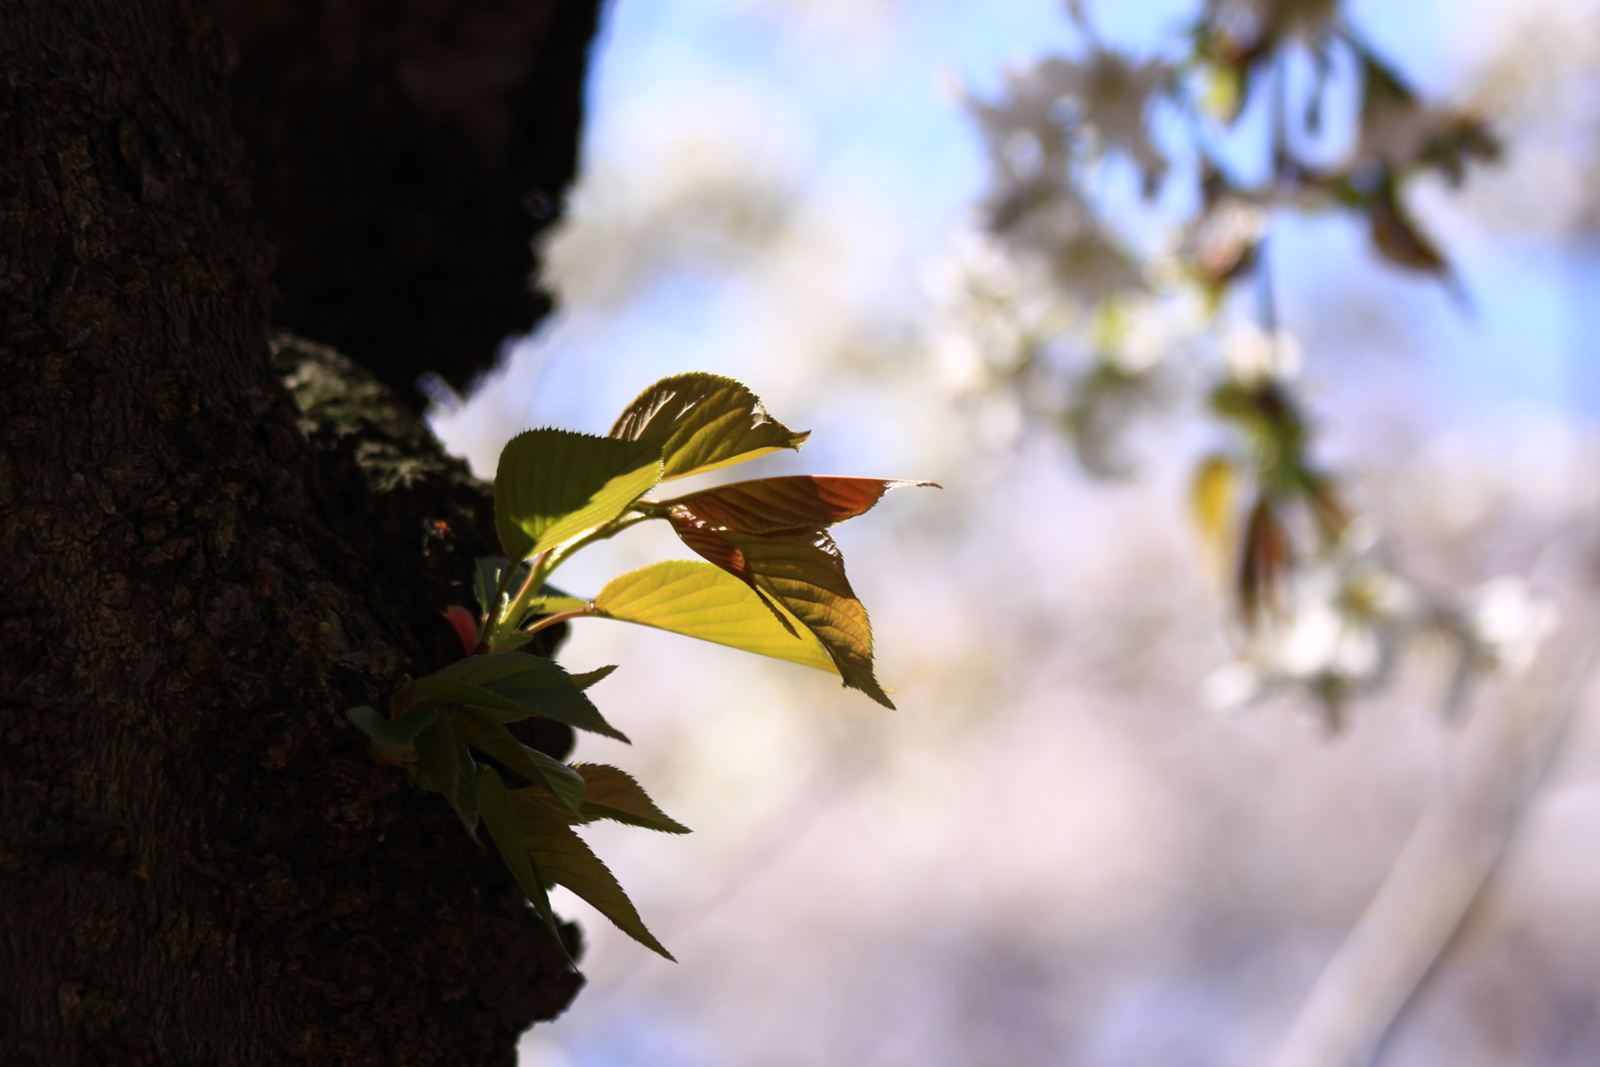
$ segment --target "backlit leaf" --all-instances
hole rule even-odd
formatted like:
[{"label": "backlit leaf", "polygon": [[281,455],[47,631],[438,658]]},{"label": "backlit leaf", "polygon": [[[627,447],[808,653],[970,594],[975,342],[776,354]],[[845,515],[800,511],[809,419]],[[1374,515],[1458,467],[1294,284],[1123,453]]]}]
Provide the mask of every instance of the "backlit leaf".
[{"label": "backlit leaf", "polygon": [[419,703],[431,702],[466,705],[490,711],[499,723],[510,723],[536,715],[547,717],[574,727],[626,741],[627,737],[606,722],[567,672],[547,657],[513,651],[465,658],[409,685],[410,698]]},{"label": "backlit leaf", "polygon": [[571,766],[585,781],[583,808],[586,814],[619,822],[671,833],[689,833],[689,829],[663,813],[633,777],[618,768],[606,765],[577,763]]},{"label": "backlit leaf", "polygon": [[818,639],[834,663],[846,686],[860,690],[885,707],[894,707],[874,676],[872,657],[873,640],[868,615],[846,577],[842,556],[834,540],[823,530],[805,534],[738,539],[737,543],[754,575],[757,587],[780,605]]},{"label": "backlit leaf", "polygon": [[744,554],[734,542],[730,533],[700,519],[681,504],[669,511],[670,525],[685,545],[704,558],[746,583],[756,594],[760,601],[787,632],[797,636],[797,632],[787,613],[779,609],[760,588]]},{"label": "backlit leaf", "polygon": [[522,806],[516,811],[524,839],[536,867],[551,883],[564,886],[594,907],[624,932],[669,960],[674,958],[646,928],[633,905],[612,874],[570,827],[550,813],[528,806]]},{"label": "backlit leaf", "polygon": [[486,713],[470,708],[461,708],[451,714],[451,723],[457,735],[484,754],[530,782],[542,783],[559,802],[576,814],[580,814],[585,793],[585,780],[574,769],[546,754],[523,744],[504,727]]},{"label": "backlit leaf", "polygon": [[504,551],[511,559],[526,560],[616,518],[661,479],[660,453],[657,446],[552,429],[535,429],[515,436],[501,453],[494,485],[496,528]]},{"label": "backlit leaf", "polygon": [[609,582],[594,601],[599,615],[646,625],[759,654],[781,659],[837,674],[839,670],[816,637],[790,620],[791,633],[773,617],[773,610],[745,583],[712,564],[690,561],[667,561],[629,572]]},{"label": "backlit leaf", "polygon": [[[829,671],[889,708],[894,706],[873,677],[871,632],[866,612],[848,584],[836,544],[822,530],[811,534],[721,541],[718,566],[673,561],[631,572],[609,583],[594,602],[602,615],[636,622]],[[735,566],[743,566],[742,576],[735,576]]]},{"label": "backlit leaf", "polygon": [[771,417],[755,394],[733,379],[704,373],[691,373],[667,378],[650,387],[625,409],[609,433],[611,438],[638,442],[661,450],[664,480],[707,471],[760,456],[779,449],[798,449],[809,433],[792,431]]},{"label": "backlit leaf", "polygon": [[820,528],[855,517],[872,508],[887,491],[906,486],[936,487],[933,482],[825,476],[785,476],[735,483],[706,490],[664,502],[669,509],[684,509],[709,524],[744,533],[764,534],[801,532]]},{"label": "backlit leaf", "polygon": [[570,768],[583,777],[584,793],[581,811],[571,814],[555,805],[548,795],[536,790],[518,790],[511,795],[518,805],[543,805],[570,823],[583,824],[602,819],[670,833],[689,833],[689,829],[663,813],[632,777],[620,769],[606,765],[574,763]]},{"label": "backlit leaf", "polygon": [[786,630],[794,631],[790,619],[797,619],[822,644],[846,686],[863,691],[879,703],[894,707],[875,679],[872,664],[872,637],[868,615],[847,580],[840,550],[825,530],[767,535],[744,534],[712,526],[680,503],[669,512],[670,522],[684,544],[710,562],[749,585]]}]

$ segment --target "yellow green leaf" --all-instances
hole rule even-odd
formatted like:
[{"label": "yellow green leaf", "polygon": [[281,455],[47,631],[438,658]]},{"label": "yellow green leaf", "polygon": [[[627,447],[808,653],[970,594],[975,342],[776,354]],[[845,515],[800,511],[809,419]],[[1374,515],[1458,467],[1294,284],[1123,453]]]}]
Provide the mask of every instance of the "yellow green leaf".
[{"label": "yellow green leaf", "polygon": [[558,546],[616,518],[661,479],[660,449],[654,445],[552,429],[535,429],[515,436],[501,453],[494,486],[496,528],[504,551],[510,559],[524,560]]},{"label": "yellow green leaf", "polygon": [[667,378],[650,387],[626,408],[609,433],[611,438],[632,441],[659,449],[663,464],[663,480],[711,470],[750,459],[781,449],[798,449],[809,433],[792,431],[771,417],[756,395],[733,379],[705,373],[690,373]]},{"label": "yellow green leaf", "polygon": [[817,637],[788,619],[790,632],[774,616],[773,611],[750,586],[712,564],[690,561],[667,561],[629,572],[608,583],[594,601],[598,615],[649,626],[838,674],[838,668]]}]

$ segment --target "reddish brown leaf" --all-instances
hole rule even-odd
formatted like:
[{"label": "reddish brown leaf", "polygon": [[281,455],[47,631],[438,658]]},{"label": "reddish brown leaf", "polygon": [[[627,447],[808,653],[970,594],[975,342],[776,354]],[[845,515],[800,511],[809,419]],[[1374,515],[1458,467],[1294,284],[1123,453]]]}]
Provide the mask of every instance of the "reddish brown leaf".
[{"label": "reddish brown leaf", "polygon": [[675,530],[688,548],[750,586],[790,633],[794,633],[791,616],[819,640],[847,686],[861,690],[885,706],[894,706],[873,676],[872,637],[867,613],[848,582],[839,548],[824,529],[766,535],[737,532],[707,523],[681,503],[674,505],[669,517]]},{"label": "reddish brown leaf", "polygon": [[455,631],[463,646],[465,655],[472,655],[477,648],[479,636],[477,621],[470,611],[461,605],[450,605],[443,613],[446,620]]},{"label": "reddish brown leaf", "polygon": [[1253,627],[1258,621],[1263,610],[1276,602],[1283,581],[1287,576],[1291,563],[1290,550],[1286,532],[1266,499],[1260,499],[1250,513],[1239,569],[1239,590],[1240,604],[1246,624]]},{"label": "reddish brown leaf", "polygon": [[674,530],[686,546],[705,559],[745,582],[780,623],[788,633],[795,634],[795,629],[788,617],[773,604],[758,584],[743,550],[733,541],[731,533],[702,519],[682,504],[675,504],[669,512],[669,520]]},{"label": "reddish brown leaf", "polygon": [[1401,205],[1392,189],[1387,187],[1371,199],[1368,205],[1368,216],[1373,240],[1380,253],[1391,262],[1407,269],[1441,275],[1448,275],[1448,264],[1431,240],[1423,234]]},{"label": "reddish brown leaf", "polygon": [[794,533],[826,527],[869,511],[888,490],[908,486],[936,486],[932,482],[825,476],[786,476],[746,481],[709,489],[665,502],[675,510],[682,508],[699,521],[735,532],[757,534]]}]

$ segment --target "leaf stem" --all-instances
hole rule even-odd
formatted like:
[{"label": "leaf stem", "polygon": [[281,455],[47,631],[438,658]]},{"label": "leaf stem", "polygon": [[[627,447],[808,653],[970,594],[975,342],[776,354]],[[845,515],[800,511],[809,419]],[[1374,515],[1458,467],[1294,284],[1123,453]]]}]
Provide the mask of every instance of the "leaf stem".
[{"label": "leaf stem", "polygon": [[549,569],[550,573],[569,557],[588,545],[610,538],[625,529],[659,516],[645,511],[644,506],[653,506],[651,502],[639,501],[633,506],[638,509],[635,513],[625,515],[595,529],[559,551]]},{"label": "leaf stem", "polygon": [[542,630],[573,619],[590,615],[595,612],[591,604],[583,607],[542,617],[530,626],[520,631],[523,635],[532,635]]},{"label": "leaf stem", "polygon": [[[525,579],[504,610],[495,617],[491,633],[509,621],[513,626],[525,611],[529,602],[535,597],[558,567],[574,554],[588,545],[607,539],[632,526],[660,515],[641,509],[598,527],[569,544],[546,550],[532,559]],[[568,617],[572,613],[560,613],[560,618]],[[541,626],[548,623],[541,619]]]},{"label": "leaf stem", "polygon": [[[543,584],[543,579],[548,573],[546,562],[552,551],[548,550],[531,559],[528,571],[517,591],[505,605],[503,609],[495,612],[490,616],[481,639],[484,643],[492,644],[494,636],[508,620],[515,620],[520,616],[530,598]],[[502,577],[500,599],[504,601],[505,591],[517,566],[508,564],[507,570]]]}]

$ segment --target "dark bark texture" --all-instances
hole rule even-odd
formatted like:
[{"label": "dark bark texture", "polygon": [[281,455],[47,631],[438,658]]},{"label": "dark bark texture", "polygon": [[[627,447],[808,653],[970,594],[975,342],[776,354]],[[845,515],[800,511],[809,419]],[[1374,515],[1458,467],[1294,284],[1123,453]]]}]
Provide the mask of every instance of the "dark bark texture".
[{"label": "dark bark texture", "polygon": [[[258,11],[173,0],[0,0],[0,987],[0,1064],[511,1064],[521,1030],[562,1010],[581,982],[491,853],[469,840],[444,806],[371,757],[342,714],[453,655],[440,607],[463,601],[470,559],[493,546],[486,494],[372,375],[326,347],[271,332],[274,242],[285,250],[276,273],[289,320],[371,356],[374,374],[398,382],[427,365],[462,375],[493,356],[489,332],[529,325],[527,229],[487,235],[493,221],[522,213],[523,181],[556,199],[571,168],[579,88],[595,4],[532,0],[483,8],[523,28],[505,39],[498,73],[429,91],[437,66],[403,75],[406,41],[427,39],[440,57],[451,47],[442,3],[261,4]],[[485,316],[455,363],[430,362],[429,302],[445,324]],[[420,184],[389,186],[356,156],[373,143],[413,152]],[[448,197],[424,220],[430,197],[454,176],[498,203],[458,215]],[[483,272],[484,288],[440,303],[432,285],[462,261]],[[302,102],[307,78],[321,112],[297,149],[286,101]],[[481,24],[460,4],[464,64],[484,62]],[[507,101],[497,117],[470,114],[475,91]],[[418,78],[395,108],[362,102],[397,92]],[[355,205],[364,174],[375,182],[368,211]],[[409,329],[416,344],[401,351],[382,340]]]},{"label": "dark bark texture", "polygon": [[431,370],[459,388],[491,362],[505,336],[530,330],[550,303],[533,285],[532,238],[555,219],[575,167],[586,47],[595,30],[599,0],[222,0],[222,16],[239,56],[232,83],[241,131],[250,151],[256,207],[277,243],[278,323],[330,345],[370,367],[406,404],[421,408],[417,377]]}]

